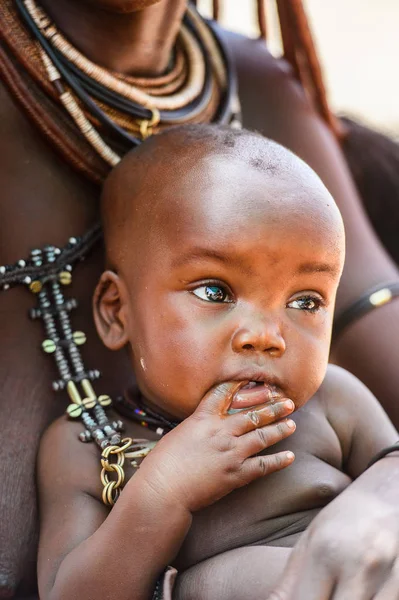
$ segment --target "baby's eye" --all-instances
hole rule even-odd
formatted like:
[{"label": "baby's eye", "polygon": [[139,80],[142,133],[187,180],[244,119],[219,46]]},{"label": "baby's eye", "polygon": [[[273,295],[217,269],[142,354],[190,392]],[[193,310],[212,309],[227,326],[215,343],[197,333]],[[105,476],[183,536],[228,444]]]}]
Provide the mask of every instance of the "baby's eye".
[{"label": "baby's eye", "polygon": [[313,296],[302,296],[304,297],[297,298],[288,303],[286,307],[299,310],[303,310],[309,312],[315,312],[321,307],[322,303],[321,299]]},{"label": "baby's eye", "polygon": [[230,295],[226,289],[221,286],[217,285],[202,285],[193,290],[192,293],[199,298],[206,301],[216,303],[221,303],[232,302]]}]

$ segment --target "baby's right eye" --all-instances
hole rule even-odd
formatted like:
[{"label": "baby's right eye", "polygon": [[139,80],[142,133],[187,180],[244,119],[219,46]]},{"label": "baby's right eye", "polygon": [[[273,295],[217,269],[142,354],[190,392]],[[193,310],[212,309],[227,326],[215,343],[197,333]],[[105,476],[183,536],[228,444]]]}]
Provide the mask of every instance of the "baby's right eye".
[{"label": "baby's right eye", "polygon": [[223,287],[219,285],[203,285],[192,290],[193,294],[202,300],[209,302],[216,303],[227,303],[232,302],[231,296],[227,290]]}]

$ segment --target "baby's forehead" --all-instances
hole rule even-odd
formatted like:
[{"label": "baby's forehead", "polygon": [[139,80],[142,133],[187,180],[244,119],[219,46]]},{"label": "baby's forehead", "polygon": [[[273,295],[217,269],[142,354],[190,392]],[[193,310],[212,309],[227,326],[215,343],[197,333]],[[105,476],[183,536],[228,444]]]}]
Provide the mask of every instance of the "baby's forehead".
[{"label": "baby's forehead", "polygon": [[159,187],[157,205],[157,215],[163,214],[162,224],[166,228],[183,233],[182,226],[190,231],[191,227],[217,229],[221,227],[241,227],[245,222],[261,223],[284,219],[294,219],[292,224],[301,227],[301,221],[310,218],[325,221],[334,202],[319,180],[314,178],[307,172],[296,170],[289,164],[266,164],[256,157],[256,164],[248,163],[248,157],[237,156],[214,152],[205,154],[189,161],[178,171],[170,174]]},{"label": "baby's forehead", "polygon": [[242,234],[244,228],[255,236],[264,234],[266,225],[283,224],[287,230],[305,229],[309,221],[319,224],[327,236],[332,229],[342,227],[342,221],[332,198],[316,174],[301,160],[281,146],[248,132],[239,133],[212,128],[195,127],[156,136],[122,161],[106,184],[103,199],[103,217],[108,256],[120,254],[121,250],[143,253],[143,249],[150,244],[161,247],[161,240],[172,243],[192,237],[224,238],[229,241]]}]

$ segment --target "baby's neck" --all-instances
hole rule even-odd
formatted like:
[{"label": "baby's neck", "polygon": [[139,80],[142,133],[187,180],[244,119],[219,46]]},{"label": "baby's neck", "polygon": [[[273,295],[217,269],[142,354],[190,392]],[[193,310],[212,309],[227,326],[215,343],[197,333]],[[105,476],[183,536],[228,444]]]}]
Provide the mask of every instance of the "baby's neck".
[{"label": "baby's neck", "polygon": [[133,421],[140,423],[143,427],[147,427],[163,436],[176,427],[180,422],[164,416],[158,408],[151,405],[142,395],[138,388],[127,390],[122,396],[118,398],[115,406],[116,410],[125,417]]}]

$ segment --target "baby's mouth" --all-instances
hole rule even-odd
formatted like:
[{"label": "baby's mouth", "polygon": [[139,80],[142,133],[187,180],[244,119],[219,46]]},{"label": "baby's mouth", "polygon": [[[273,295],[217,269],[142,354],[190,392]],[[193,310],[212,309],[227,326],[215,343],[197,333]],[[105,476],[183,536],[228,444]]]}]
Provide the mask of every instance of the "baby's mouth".
[{"label": "baby's mouth", "polygon": [[230,409],[239,410],[263,404],[276,402],[284,397],[281,389],[275,385],[257,381],[249,381],[236,392],[230,405]]}]

